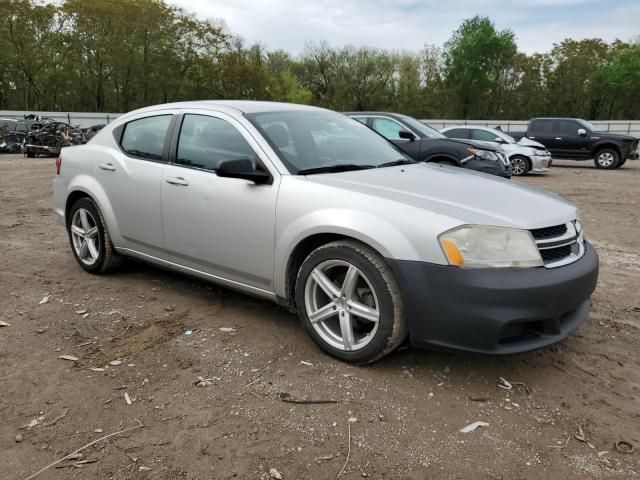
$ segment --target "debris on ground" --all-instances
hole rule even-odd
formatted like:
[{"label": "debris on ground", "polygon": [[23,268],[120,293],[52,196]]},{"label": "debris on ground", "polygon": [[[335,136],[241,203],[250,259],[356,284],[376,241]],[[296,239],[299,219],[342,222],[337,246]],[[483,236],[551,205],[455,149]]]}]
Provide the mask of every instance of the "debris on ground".
[{"label": "debris on ground", "polygon": [[481,421],[477,421],[468,425],[461,429],[460,430],[461,433],[469,433],[475,431],[477,428],[482,427],[488,427],[489,423]]},{"label": "debris on ground", "polygon": [[301,364],[308,366],[313,366],[313,363],[306,361],[300,361]]},{"label": "debris on ground", "polygon": [[148,471],[152,470],[152,468],[147,466],[140,466],[138,470],[141,471]]},{"label": "debris on ground", "polygon": [[78,361],[78,357],[72,356],[74,355],[70,355],[64,354],[66,355],[61,355],[57,358],[70,361]]},{"label": "debris on ground", "polygon": [[582,427],[580,425],[578,428],[578,432],[574,434],[574,438],[588,445],[590,448],[595,449],[595,446],[588,441]]},{"label": "debris on ground", "polygon": [[277,469],[273,468],[271,468],[269,474],[270,472],[270,478],[273,479],[277,480],[281,480],[283,479],[282,475]]},{"label": "debris on ground", "polygon": [[633,453],[635,449],[633,445],[629,442],[622,440],[621,441],[617,441],[615,444],[615,448],[618,452],[626,454],[631,454]]},{"label": "debris on ground", "polygon": [[15,442],[18,443],[22,442],[23,440],[23,436],[20,434],[19,434],[15,436]]},{"label": "debris on ground", "polygon": [[221,330],[219,331],[230,333],[236,332],[236,329],[232,327],[222,327],[218,329]]},{"label": "debris on ground", "polygon": [[112,366],[117,366],[123,363],[122,362],[121,360],[113,360],[108,363]]},{"label": "debris on ground", "polygon": [[211,385],[213,380],[217,380],[214,378],[203,378],[205,377],[198,376],[196,381],[193,383],[198,387],[205,387]]},{"label": "debris on ground", "polygon": [[124,394],[124,398],[127,405],[131,405],[132,403],[131,399],[128,393],[126,391]]},{"label": "debris on ground", "polygon": [[49,301],[49,296],[44,296],[40,302],[39,303],[40,305],[47,304]]},{"label": "debris on ground", "polygon": [[2,321],[0,321],[0,327],[6,327],[10,326],[10,324],[6,322]]},{"label": "debris on ground", "polygon": [[506,379],[502,377],[500,377],[498,383],[498,387],[509,391],[513,389],[514,386],[520,386],[524,388],[527,394],[531,395],[531,392],[527,384],[523,382],[509,381]]}]

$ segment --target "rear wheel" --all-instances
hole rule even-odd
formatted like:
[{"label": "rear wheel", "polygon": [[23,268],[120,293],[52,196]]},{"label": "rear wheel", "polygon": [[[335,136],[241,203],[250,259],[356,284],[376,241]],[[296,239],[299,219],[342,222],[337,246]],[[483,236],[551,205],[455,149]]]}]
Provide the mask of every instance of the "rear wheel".
[{"label": "rear wheel", "polygon": [[296,282],[296,302],[303,326],[318,346],[331,355],[344,361],[361,364],[370,363],[381,358],[397,348],[407,335],[407,327],[399,288],[389,268],[378,254],[366,246],[354,241],[337,241],[317,248],[307,257],[300,268]]},{"label": "rear wheel", "polygon": [[92,199],[85,197],[75,202],[72,207],[67,220],[67,228],[73,253],[80,266],[90,273],[103,273],[115,268],[121,264],[124,257],[117,253],[112,243],[103,217],[97,206]]},{"label": "rear wheel", "polygon": [[517,176],[524,176],[530,171],[531,167],[530,160],[523,156],[518,155],[511,157],[512,175]]},{"label": "rear wheel", "polygon": [[620,154],[615,150],[607,148],[597,151],[594,160],[596,168],[603,169],[612,169],[617,168],[620,161]]}]

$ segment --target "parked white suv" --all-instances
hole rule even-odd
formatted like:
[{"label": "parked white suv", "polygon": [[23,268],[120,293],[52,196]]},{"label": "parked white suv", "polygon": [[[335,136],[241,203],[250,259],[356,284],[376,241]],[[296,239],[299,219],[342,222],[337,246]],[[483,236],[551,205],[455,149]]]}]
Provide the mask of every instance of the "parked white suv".
[{"label": "parked white suv", "polygon": [[128,255],[283,304],[299,314],[305,329],[319,346],[333,356],[349,362],[371,362],[394,350],[408,336],[414,346],[503,354],[536,349],[560,341],[586,319],[598,273],[597,252],[585,241],[575,207],[561,198],[499,178],[452,167],[414,162],[389,142],[359,122],[337,113],[308,106],[262,102],[203,101],[154,106],[123,115],[100,131],[87,145],[64,148],[58,160],[54,189],[55,210],[66,225],[75,259],[90,273],[106,273]]},{"label": "parked white suv", "polygon": [[448,127],[440,131],[449,138],[462,139],[470,139],[490,142],[495,145],[500,145],[506,153],[511,162],[512,168],[512,175],[517,176],[525,175],[530,172],[541,173],[549,172],[552,160],[550,152],[540,143],[525,138],[519,142],[507,134],[497,129],[479,126],[467,125],[463,126]]}]

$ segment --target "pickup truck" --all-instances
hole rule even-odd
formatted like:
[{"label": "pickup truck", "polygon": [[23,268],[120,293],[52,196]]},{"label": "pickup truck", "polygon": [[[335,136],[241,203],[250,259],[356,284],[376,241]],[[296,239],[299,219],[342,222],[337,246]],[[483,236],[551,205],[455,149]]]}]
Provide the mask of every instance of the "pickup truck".
[{"label": "pickup truck", "polygon": [[603,169],[613,169],[621,167],[628,159],[638,159],[638,138],[628,135],[605,132],[585,120],[574,118],[535,118],[530,121],[526,132],[508,132],[513,138],[518,139],[525,137],[543,144],[551,153],[554,158],[581,160],[594,159],[595,167]]}]

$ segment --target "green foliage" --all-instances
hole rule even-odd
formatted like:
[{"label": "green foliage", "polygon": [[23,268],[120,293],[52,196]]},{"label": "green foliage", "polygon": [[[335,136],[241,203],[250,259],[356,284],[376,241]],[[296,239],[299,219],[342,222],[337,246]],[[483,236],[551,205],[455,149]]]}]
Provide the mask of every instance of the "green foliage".
[{"label": "green foliage", "polygon": [[126,111],[150,104],[196,99],[259,99],[318,105],[338,110],[392,110],[423,118],[470,118],[523,119],[540,115],[561,115],[591,118],[636,118],[640,109],[640,44],[617,41],[609,45],[598,39],[563,41],[546,54],[518,54],[513,31],[499,31],[488,18],[476,17],[464,21],[442,48],[428,44],[419,52],[396,52],[363,47],[331,47],[325,42],[310,44],[297,58],[282,50],[268,51],[260,44],[248,46],[227,30],[222,21],[201,19],[161,0],[39,0],[0,0],[0,108],[21,110]]}]

